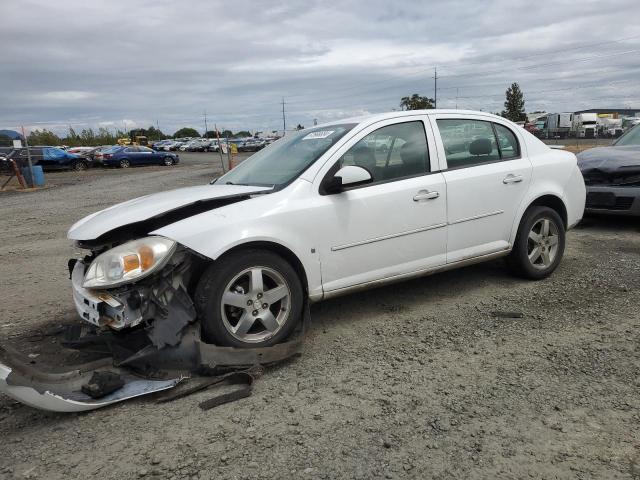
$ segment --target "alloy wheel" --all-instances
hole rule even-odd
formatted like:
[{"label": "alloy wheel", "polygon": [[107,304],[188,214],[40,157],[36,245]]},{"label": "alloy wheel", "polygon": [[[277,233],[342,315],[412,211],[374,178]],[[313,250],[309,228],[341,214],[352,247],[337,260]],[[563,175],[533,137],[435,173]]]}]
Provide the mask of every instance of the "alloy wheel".
[{"label": "alloy wheel", "polygon": [[543,270],[549,268],[554,262],[558,252],[558,241],[559,237],[558,230],[558,226],[551,218],[541,217],[533,225],[528,235],[527,250],[527,255],[532,266],[537,269]]},{"label": "alloy wheel", "polygon": [[124,159],[120,161],[120,167],[123,168],[127,168],[131,165],[130,164],[129,160],[125,159]]},{"label": "alloy wheel", "polygon": [[243,342],[250,343],[262,342],[275,335],[286,323],[290,313],[291,291],[284,277],[276,270],[266,267],[255,266],[244,270],[236,275],[226,286],[222,295],[221,304],[221,314],[224,326],[233,337]]}]

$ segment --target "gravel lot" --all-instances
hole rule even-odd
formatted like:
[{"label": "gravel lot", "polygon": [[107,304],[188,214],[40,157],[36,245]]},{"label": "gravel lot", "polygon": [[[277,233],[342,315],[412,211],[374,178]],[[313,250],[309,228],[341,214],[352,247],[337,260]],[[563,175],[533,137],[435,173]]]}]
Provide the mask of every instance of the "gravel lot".
[{"label": "gravel lot", "polygon": [[[640,478],[640,281],[640,222],[635,220],[590,218],[568,235],[564,262],[552,277],[539,283],[512,279],[500,260],[329,301],[312,307],[312,323],[302,358],[267,371],[251,397],[204,413],[196,405],[213,394],[207,391],[172,403],[157,405],[149,397],[81,415],[63,415],[40,412],[0,396],[0,478],[242,478],[360,478],[556,478],[589,479]],[[61,325],[76,322],[66,270],[67,259],[76,253],[65,232],[74,221],[103,207],[144,194],[206,182],[213,175],[216,156],[182,154],[183,164],[171,168],[155,167],[47,174],[50,187],[34,193],[0,193],[0,340],[39,355],[34,362],[45,365],[77,359],[75,355],[57,353]],[[522,319],[496,316],[495,311],[522,312]]]}]

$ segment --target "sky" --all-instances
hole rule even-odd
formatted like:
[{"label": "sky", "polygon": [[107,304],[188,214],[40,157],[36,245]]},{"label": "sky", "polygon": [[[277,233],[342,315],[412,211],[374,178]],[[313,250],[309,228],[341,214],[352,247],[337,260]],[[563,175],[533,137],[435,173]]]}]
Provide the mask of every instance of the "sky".
[{"label": "sky", "polygon": [[205,111],[209,129],[268,131],[283,129],[282,102],[284,98],[287,128],[397,109],[401,98],[414,93],[434,98],[434,68],[438,74],[437,107],[501,112],[506,88],[517,81],[524,92],[526,110],[556,112],[595,108],[640,108],[640,3],[636,0],[537,0],[460,0],[442,1],[366,0],[360,1],[272,0],[268,2],[192,0],[52,0],[12,0],[3,2],[0,35],[0,128],[47,128],[61,134],[70,126],[77,130],[100,127],[126,129],[157,125],[168,135],[185,125],[204,132]]}]

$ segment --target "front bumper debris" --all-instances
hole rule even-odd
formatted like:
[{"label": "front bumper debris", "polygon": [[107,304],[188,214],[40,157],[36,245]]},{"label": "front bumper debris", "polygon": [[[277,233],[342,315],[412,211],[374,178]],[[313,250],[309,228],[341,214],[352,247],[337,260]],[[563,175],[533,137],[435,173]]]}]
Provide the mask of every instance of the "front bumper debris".
[{"label": "front bumper debris", "polygon": [[[103,359],[57,372],[42,371],[33,367],[28,359],[11,349],[0,345],[0,392],[32,407],[55,412],[80,412],[96,409],[134,398],[170,389],[194,375],[204,376],[199,385],[178,393],[165,400],[172,400],[227,380],[246,385],[237,391],[220,395],[202,403],[201,408],[206,409],[250,395],[252,382],[261,373],[261,368],[283,362],[300,354],[310,316],[308,302],[304,309],[304,315],[297,331],[291,339],[270,347],[250,348],[221,347],[203,342],[199,334],[199,326],[192,325],[184,330],[178,344],[160,347],[148,342],[141,342],[143,331],[139,335],[92,329],[89,333],[81,333],[78,328],[73,339],[66,339],[65,344],[73,348],[110,354]],[[96,377],[119,378],[122,382],[116,382],[116,387],[99,398],[94,398]]]},{"label": "front bumper debris", "polygon": [[[92,410],[137,397],[170,389],[177,385],[184,377],[156,380],[142,378],[125,369],[113,367],[111,359],[105,359],[78,366],[72,369],[55,373],[36,370],[17,353],[0,346],[0,392],[22,403],[38,409],[57,412],[78,412]],[[100,398],[94,398],[83,392],[83,386],[88,384],[96,372],[111,372],[121,377],[124,383],[122,387]]]}]

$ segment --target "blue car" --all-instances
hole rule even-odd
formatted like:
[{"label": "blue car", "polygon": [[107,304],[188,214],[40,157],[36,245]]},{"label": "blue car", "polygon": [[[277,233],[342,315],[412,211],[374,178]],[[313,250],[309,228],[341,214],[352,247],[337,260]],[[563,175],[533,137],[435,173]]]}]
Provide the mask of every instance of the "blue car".
[{"label": "blue car", "polygon": [[102,161],[103,165],[108,166],[117,166],[121,168],[127,168],[131,166],[142,165],[162,165],[169,166],[179,163],[179,155],[170,152],[156,151],[150,148],[143,146],[115,146],[103,152]]},{"label": "blue car", "polygon": [[28,158],[30,155],[33,166],[41,166],[45,171],[71,169],[76,170],[84,170],[93,164],[91,160],[69,152],[57,147],[37,146],[30,147],[28,153],[26,148],[22,147],[13,149],[9,154],[7,160],[14,160],[22,168],[28,165]]}]

